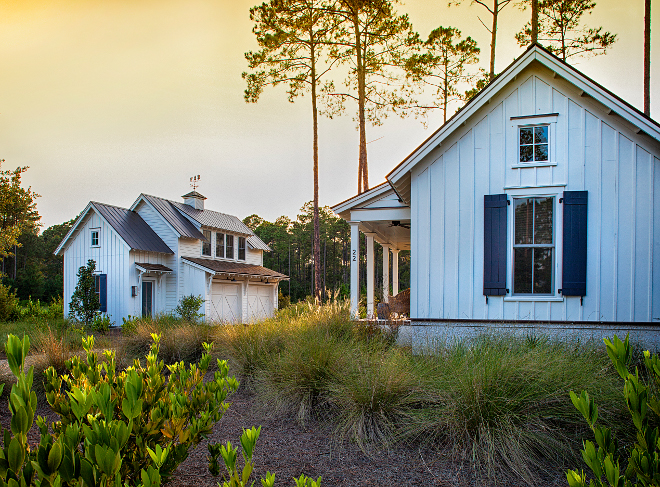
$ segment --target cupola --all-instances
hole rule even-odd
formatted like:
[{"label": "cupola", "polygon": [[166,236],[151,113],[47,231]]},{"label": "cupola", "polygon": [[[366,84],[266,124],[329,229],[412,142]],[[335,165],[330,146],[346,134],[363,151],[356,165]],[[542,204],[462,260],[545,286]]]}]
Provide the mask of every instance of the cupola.
[{"label": "cupola", "polygon": [[196,191],[194,191],[182,196],[183,198],[184,204],[188,205],[198,210],[204,210],[204,203],[205,197]]}]

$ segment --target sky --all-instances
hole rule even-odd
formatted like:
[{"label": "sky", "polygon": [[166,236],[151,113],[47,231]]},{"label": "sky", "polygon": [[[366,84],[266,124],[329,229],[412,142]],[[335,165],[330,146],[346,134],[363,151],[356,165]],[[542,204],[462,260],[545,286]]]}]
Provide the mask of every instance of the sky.
[{"label": "sky", "polygon": [[[256,104],[244,103],[245,83],[240,74],[247,69],[244,52],[258,49],[248,12],[257,0],[0,0],[0,159],[5,159],[2,169],[30,166],[22,181],[41,195],[37,204],[44,228],[73,218],[92,200],[128,208],[141,192],[176,200],[190,190],[189,177],[199,174],[207,208],[243,217],[256,213],[271,222],[283,214],[294,219],[302,205],[313,198],[311,103],[308,95],[289,103],[283,87],[267,88]],[[618,33],[618,41],[607,55],[578,61],[576,67],[636,107],[642,109],[643,1],[598,0],[593,14],[584,23]],[[320,204],[331,206],[356,194],[357,185],[358,136],[350,105],[344,117],[320,120]],[[367,127],[370,186],[383,182],[387,173],[442,124],[442,113],[431,113],[424,124],[413,118],[388,118],[380,127]],[[487,69],[490,35],[478,19],[489,21],[484,8],[466,1],[458,7],[448,7],[446,1],[407,0],[397,11],[409,14],[413,27],[423,38],[437,26],[453,26],[477,40],[482,50],[479,64]],[[502,70],[522,51],[513,38],[530,16],[511,4],[501,14],[496,55],[496,71]],[[660,27],[652,33],[652,88],[660,83]],[[652,90],[651,115],[660,120],[660,90]],[[653,18],[660,16],[660,1],[653,0]]]}]

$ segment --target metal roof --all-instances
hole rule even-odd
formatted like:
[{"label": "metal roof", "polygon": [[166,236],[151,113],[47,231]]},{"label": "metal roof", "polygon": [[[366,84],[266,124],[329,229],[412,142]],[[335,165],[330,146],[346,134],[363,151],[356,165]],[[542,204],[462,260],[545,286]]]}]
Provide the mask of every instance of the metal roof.
[{"label": "metal roof", "polygon": [[127,209],[95,202],[91,202],[91,206],[103,217],[129,246],[134,250],[139,250],[172,254],[174,253],[143,219],[137,213]]},{"label": "metal roof", "polygon": [[270,277],[280,279],[289,279],[286,275],[261,266],[248,264],[201,258],[183,257],[183,260],[188,261],[205,268],[212,272],[217,273],[234,274],[236,275],[247,276]]},{"label": "metal roof", "polygon": [[142,195],[165,219],[181,236],[206,241],[203,235],[192,222],[177,210],[174,202],[161,198],[149,195],[143,194]]},{"label": "metal roof", "polygon": [[241,220],[234,216],[206,209],[202,210],[198,210],[187,204],[176,202],[171,202],[176,208],[197,222],[201,225],[248,236],[254,235],[251,229],[244,224]]},{"label": "metal roof", "polygon": [[143,263],[135,263],[135,266],[139,269],[145,272],[154,272],[169,273],[174,272],[169,268],[161,264]]},{"label": "metal roof", "polygon": [[253,235],[249,237],[248,236],[247,241],[248,245],[254,249],[266,251],[271,251],[272,249],[256,235]]}]

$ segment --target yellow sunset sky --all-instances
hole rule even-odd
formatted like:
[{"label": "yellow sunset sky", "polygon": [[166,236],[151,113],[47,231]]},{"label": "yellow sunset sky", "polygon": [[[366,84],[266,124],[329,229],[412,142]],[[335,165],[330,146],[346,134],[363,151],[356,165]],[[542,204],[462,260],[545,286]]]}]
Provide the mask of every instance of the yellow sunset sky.
[{"label": "yellow sunset sky", "polygon": [[[271,221],[281,215],[295,216],[304,202],[312,199],[311,109],[308,95],[289,104],[283,88],[268,89],[257,104],[247,104],[243,101],[245,52],[257,48],[248,14],[254,0],[136,0],[0,1],[0,159],[6,160],[1,169],[31,166],[23,180],[42,196],[37,204],[45,227],[73,218],[91,200],[127,207],[143,192],[177,200],[189,190],[189,177],[200,173],[203,179],[199,191],[208,197],[206,207],[242,217],[255,213]],[[642,107],[643,0],[598,0],[596,10],[584,22],[617,33],[618,41],[607,55],[578,61],[576,67],[636,107]],[[320,121],[320,203],[328,206],[352,196],[356,190],[358,135],[349,109],[344,117]],[[386,174],[442,123],[440,112],[429,115],[426,127],[414,119],[388,118],[382,126],[367,129],[370,184],[382,183]],[[435,26],[454,26],[477,40],[482,50],[480,65],[487,68],[489,35],[477,18],[488,20],[485,10],[478,6],[447,7],[446,1],[409,0],[397,9],[409,15],[414,28],[425,38]],[[530,16],[511,4],[504,10],[499,27],[496,71],[503,70],[521,51],[513,37]],[[660,75],[660,26],[652,34],[652,117],[660,118]],[[653,17],[658,19],[660,2],[653,0]]]}]

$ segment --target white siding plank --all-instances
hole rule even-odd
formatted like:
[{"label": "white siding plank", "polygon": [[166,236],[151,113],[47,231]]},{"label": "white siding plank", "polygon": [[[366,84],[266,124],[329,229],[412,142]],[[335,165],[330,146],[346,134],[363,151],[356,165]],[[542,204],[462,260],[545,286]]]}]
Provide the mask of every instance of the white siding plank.
[{"label": "white siding plank", "polygon": [[587,239],[587,288],[583,303],[586,313],[582,318],[589,321],[600,321],[601,293],[601,218],[602,212],[601,205],[602,201],[601,190],[601,144],[600,139],[601,131],[600,120],[590,113],[585,111],[585,188],[588,192]]},{"label": "white siding plank", "polygon": [[418,318],[429,318],[429,273],[430,235],[431,220],[430,209],[430,183],[429,171],[427,167],[419,176],[418,189],[418,208],[417,210],[419,226],[418,231],[418,266],[417,281],[418,291],[418,304],[417,302]]},{"label": "white siding plank", "polygon": [[475,150],[474,177],[474,208],[472,221],[474,226],[473,253],[474,257],[473,280],[473,316],[477,319],[481,318],[488,319],[488,314],[483,293],[484,237],[484,200],[483,195],[489,194],[489,172],[488,127],[488,118],[484,118],[475,126],[474,133]]},{"label": "white siding plank", "polygon": [[617,320],[617,305],[616,294],[617,288],[616,275],[617,250],[616,246],[617,234],[617,220],[616,216],[617,202],[617,179],[618,175],[617,160],[617,133],[608,125],[601,122],[601,152],[602,156],[601,189],[601,239],[599,243],[600,247],[601,262],[600,273],[601,277],[600,312],[601,320],[612,321]]},{"label": "white siding plank", "polygon": [[660,158],[654,156],[653,161],[653,194],[652,196],[653,206],[651,218],[652,222],[651,225],[653,236],[652,273],[652,306],[651,319],[654,323],[660,321]]},{"label": "white siding plank", "polygon": [[475,256],[474,233],[475,196],[474,191],[475,168],[474,157],[474,133],[472,130],[459,140],[459,199],[459,219],[458,223],[459,237],[457,242],[458,266],[456,270],[456,287],[458,291],[457,318],[462,319],[470,319],[473,315],[472,305],[473,301],[473,272]]},{"label": "white siding plank", "polygon": [[652,210],[653,164],[651,154],[636,145],[636,179],[634,195],[635,199],[635,215],[634,222],[635,226],[634,273],[634,286],[635,292],[633,296],[634,302],[633,315],[634,321],[651,321],[650,311],[651,301],[651,270],[652,266],[651,253],[651,241],[652,223],[650,226]]},{"label": "white siding plank", "polygon": [[633,308],[634,290],[632,278],[632,272],[634,264],[634,200],[635,190],[634,185],[635,181],[634,174],[635,162],[634,145],[631,140],[619,134],[618,186],[618,222],[617,275],[617,312],[616,319],[622,321],[632,321],[633,315]]},{"label": "white siding plank", "polygon": [[460,167],[458,144],[454,144],[445,152],[444,159],[446,185],[445,186],[444,245],[444,273],[443,277],[445,293],[443,310],[445,318],[458,318],[458,268],[459,230]]},{"label": "white siding plank", "polygon": [[433,220],[429,222],[430,226],[429,238],[431,243],[428,273],[430,277],[429,286],[429,294],[432,298],[429,304],[429,317],[443,318],[444,295],[445,253],[444,227],[445,209],[445,187],[443,158],[441,157],[430,166],[430,215]]}]

